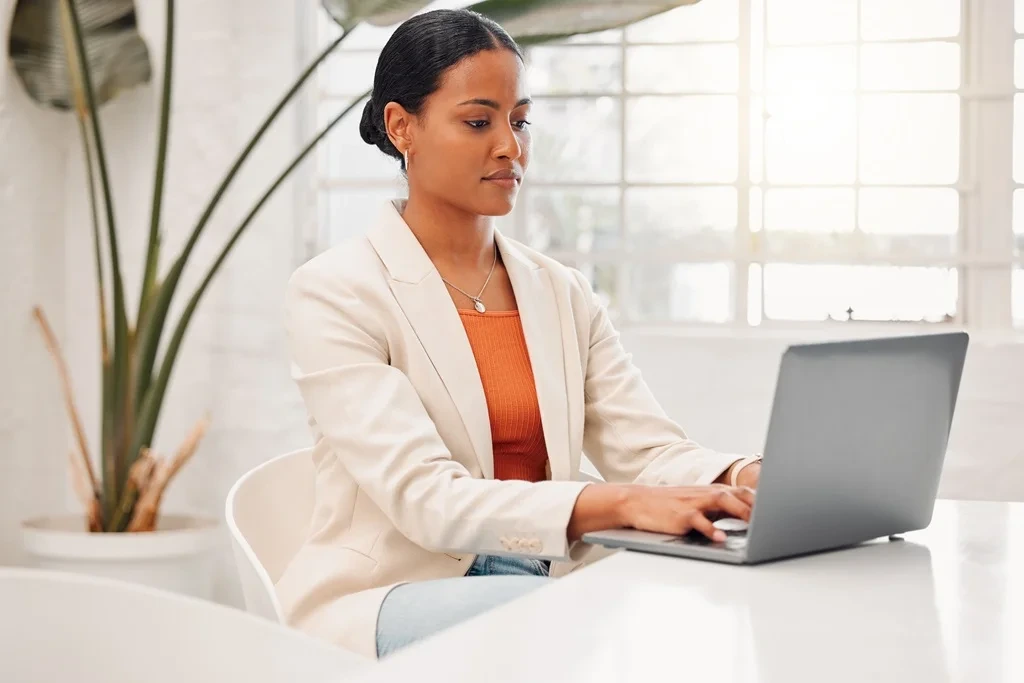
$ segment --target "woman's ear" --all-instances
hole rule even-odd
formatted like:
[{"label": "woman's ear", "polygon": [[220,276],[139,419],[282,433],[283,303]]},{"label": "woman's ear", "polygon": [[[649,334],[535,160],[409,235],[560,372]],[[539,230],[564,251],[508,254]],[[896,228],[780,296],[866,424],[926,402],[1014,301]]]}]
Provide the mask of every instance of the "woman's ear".
[{"label": "woman's ear", "polygon": [[412,132],[413,116],[398,103],[392,101],[385,106],[383,116],[385,131],[394,146],[401,152],[407,151],[412,146]]}]

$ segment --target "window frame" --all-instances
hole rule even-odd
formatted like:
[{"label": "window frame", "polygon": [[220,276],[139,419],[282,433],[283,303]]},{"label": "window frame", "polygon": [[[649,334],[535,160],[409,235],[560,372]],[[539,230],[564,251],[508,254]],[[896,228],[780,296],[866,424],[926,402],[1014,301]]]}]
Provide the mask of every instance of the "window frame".
[{"label": "window frame", "polygon": [[[1013,225],[1013,192],[1024,188],[1013,176],[1014,96],[1019,93],[1014,80],[1015,40],[1024,38],[1014,27],[1014,0],[960,0],[961,28],[959,35],[947,39],[961,46],[961,84],[956,90],[921,90],[913,93],[942,92],[960,95],[960,152],[959,179],[952,185],[923,187],[952,187],[959,194],[958,248],[947,257],[899,256],[881,252],[839,255],[803,249],[798,253],[769,252],[750,229],[750,189],[783,187],[822,188],[830,185],[795,185],[750,181],[752,100],[758,95],[751,95],[752,3],[740,0],[738,39],[726,41],[636,42],[623,37],[616,43],[589,41],[579,38],[558,48],[619,47],[623,78],[618,93],[534,94],[534,100],[614,96],[621,104],[620,167],[618,183],[528,181],[522,192],[524,198],[534,188],[609,187],[619,190],[619,227],[623,250],[587,252],[556,250],[544,252],[558,260],[617,265],[617,295],[621,302],[628,296],[629,265],[649,263],[724,263],[732,266],[731,314],[728,322],[633,320],[621,315],[616,320],[621,327],[652,329],[723,329],[735,332],[778,331],[823,328],[849,329],[849,325],[878,329],[941,331],[950,328],[1007,331],[1015,329],[1011,307],[1013,270],[1024,267],[1024,251],[1016,252]],[[707,92],[649,93],[626,89],[628,48],[649,46],[735,44],[739,46],[739,70],[736,96],[738,108],[738,176],[734,183],[629,182],[626,175],[628,98],[705,96]],[[764,318],[754,325],[748,321],[749,266],[776,263],[807,263],[827,265],[947,266],[957,268],[958,295],[956,315],[951,322],[797,321]],[[737,189],[737,221],[733,248],[699,254],[688,248],[661,249],[654,255],[630,247],[626,226],[626,190],[638,187],[726,187]],[[301,169],[295,197],[299,219],[297,255],[304,261],[328,247],[324,226],[319,225],[318,197],[334,189],[400,190],[397,180],[329,180],[320,175],[317,163],[306,163]],[[324,102],[350,102],[350,97],[332,95],[318,85],[305,90],[298,100],[299,137],[307,140],[315,131],[315,113]],[[320,8],[310,9],[299,3],[299,43],[302,62],[308,63],[322,39]],[[518,212],[506,229],[514,239],[525,235],[525,212]],[[377,48],[347,48],[346,54],[377,54]],[[900,92],[861,89],[859,78],[853,93]],[[837,184],[830,187],[861,188],[859,177],[853,184]],[[902,44],[922,41],[902,40],[882,41]]]}]

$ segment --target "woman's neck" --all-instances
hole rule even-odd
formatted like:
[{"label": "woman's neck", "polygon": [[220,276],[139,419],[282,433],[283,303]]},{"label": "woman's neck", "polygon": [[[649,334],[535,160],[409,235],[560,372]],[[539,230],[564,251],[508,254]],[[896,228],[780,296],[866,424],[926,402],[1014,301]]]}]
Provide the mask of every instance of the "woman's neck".
[{"label": "woman's neck", "polygon": [[402,216],[430,258],[439,269],[489,269],[494,257],[494,232],[492,217],[468,213],[451,205],[437,201],[425,201],[412,194],[406,204]]}]

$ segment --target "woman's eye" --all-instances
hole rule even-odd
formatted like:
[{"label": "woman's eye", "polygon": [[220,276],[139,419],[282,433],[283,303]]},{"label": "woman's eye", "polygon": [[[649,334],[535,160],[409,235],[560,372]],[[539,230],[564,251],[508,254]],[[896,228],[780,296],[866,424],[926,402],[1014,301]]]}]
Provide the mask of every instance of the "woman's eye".
[{"label": "woman's eye", "polygon": [[521,120],[514,123],[517,128],[521,130],[525,130],[529,126],[532,124],[526,120]]},{"label": "woman's eye", "polygon": [[468,121],[466,122],[470,127],[478,129],[483,128],[488,125],[488,121],[484,120],[477,120],[475,121]]}]

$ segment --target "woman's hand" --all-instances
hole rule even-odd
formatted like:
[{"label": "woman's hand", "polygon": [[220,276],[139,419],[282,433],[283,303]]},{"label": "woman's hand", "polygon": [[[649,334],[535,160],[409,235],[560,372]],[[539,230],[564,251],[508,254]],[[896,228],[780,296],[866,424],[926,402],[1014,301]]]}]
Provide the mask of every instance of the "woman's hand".
[{"label": "woman's hand", "polygon": [[726,534],[714,526],[712,520],[722,517],[732,517],[749,521],[754,501],[754,491],[740,487],[733,488],[722,485],[673,487],[644,487],[633,492],[625,507],[627,527],[650,532],[681,535],[695,530],[716,541],[725,541]]},{"label": "woman's hand", "polygon": [[569,522],[568,535],[570,542],[578,540],[586,533],[611,528],[631,528],[659,533],[682,535],[695,530],[716,541],[725,541],[725,534],[713,526],[712,519],[724,516],[733,517],[748,521],[754,501],[754,491],[744,487],[733,488],[721,485],[676,487],[629,485],[592,484],[584,489],[578,498]]}]

